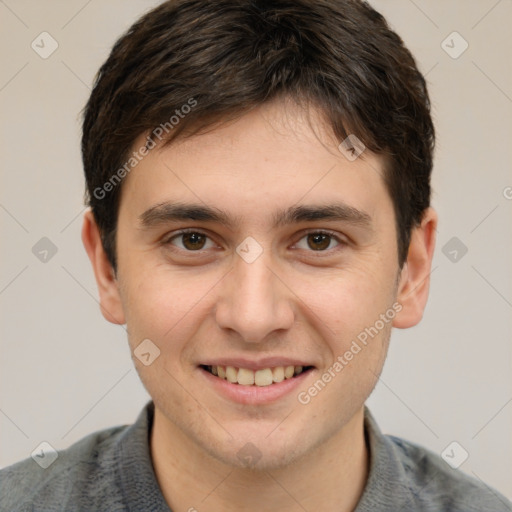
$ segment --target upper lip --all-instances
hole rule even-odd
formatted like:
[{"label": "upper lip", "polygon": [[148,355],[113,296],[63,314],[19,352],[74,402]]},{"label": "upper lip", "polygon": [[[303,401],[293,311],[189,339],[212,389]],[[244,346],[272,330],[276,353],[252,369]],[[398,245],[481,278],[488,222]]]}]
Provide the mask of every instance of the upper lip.
[{"label": "upper lip", "polygon": [[298,359],[294,359],[287,357],[277,357],[269,357],[256,360],[251,360],[244,358],[223,358],[207,360],[201,363],[202,366],[230,366],[238,368],[250,369],[254,371],[269,368],[292,366],[313,366],[309,363]]}]

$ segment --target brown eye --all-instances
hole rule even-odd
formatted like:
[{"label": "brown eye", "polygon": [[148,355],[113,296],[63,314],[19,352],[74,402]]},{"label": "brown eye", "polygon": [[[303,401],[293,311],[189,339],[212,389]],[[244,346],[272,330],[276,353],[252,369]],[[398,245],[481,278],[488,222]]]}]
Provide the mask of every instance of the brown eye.
[{"label": "brown eye", "polygon": [[316,234],[312,234],[308,235],[308,246],[313,250],[323,250],[329,247],[332,238],[328,235],[320,233]]},{"label": "brown eye", "polygon": [[190,250],[201,250],[204,246],[206,241],[206,237],[199,233],[186,233],[182,235],[181,234],[182,238],[184,247]]},{"label": "brown eye", "polygon": [[190,252],[197,251],[214,247],[215,245],[208,236],[200,232],[192,231],[183,231],[176,234],[163,243],[167,245],[173,245],[182,250]]},{"label": "brown eye", "polygon": [[326,232],[318,231],[320,232],[312,232],[302,237],[296,245],[297,248],[305,250],[320,252],[324,252],[329,249],[332,249],[341,244],[336,236],[330,233]]}]

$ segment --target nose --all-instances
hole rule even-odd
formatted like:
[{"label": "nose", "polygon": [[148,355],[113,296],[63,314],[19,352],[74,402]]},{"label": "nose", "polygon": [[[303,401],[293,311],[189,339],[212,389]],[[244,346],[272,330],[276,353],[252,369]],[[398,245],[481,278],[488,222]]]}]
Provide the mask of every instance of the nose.
[{"label": "nose", "polygon": [[274,332],[290,329],[294,321],[294,314],[292,302],[293,295],[275,271],[272,270],[271,259],[263,253],[256,261],[249,263],[236,255],[233,270],[225,278],[222,283],[216,309],[216,321],[221,328],[235,331],[245,342],[254,343],[265,341]]}]

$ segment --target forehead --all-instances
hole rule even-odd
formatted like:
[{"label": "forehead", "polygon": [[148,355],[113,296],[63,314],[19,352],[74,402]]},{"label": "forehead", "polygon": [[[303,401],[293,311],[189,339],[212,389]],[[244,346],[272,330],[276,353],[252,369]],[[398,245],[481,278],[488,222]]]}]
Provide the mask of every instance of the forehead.
[{"label": "forehead", "polygon": [[[275,102],[257,108],[234,121],[220,125],[203,133],[186,138],[181,137],[165,147],[161,144],[150,151],[124,180],[120,209],[126,208],[140,216],[157,205],[172,202],[207,206],[233,217],[233,221],[256,219],[261,223],[264,217],[275,226],[285,218],[284,207],[310,204],[327,205],[341,202],[349,208],[365,213],[372,217],[376,209],[393,209],[384,183],[382,158],[366,150],[356,159],[350,159],[338,148],[339,144],[319,113],[311,109],[307,111],[290,102]],[[134,146],[143,145],[146,138],[141,137]]]}]

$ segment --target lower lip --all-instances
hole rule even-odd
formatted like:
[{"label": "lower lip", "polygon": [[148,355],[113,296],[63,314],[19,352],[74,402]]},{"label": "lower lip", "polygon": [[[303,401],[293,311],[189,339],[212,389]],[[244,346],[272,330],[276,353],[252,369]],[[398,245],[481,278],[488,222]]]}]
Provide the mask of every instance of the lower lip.
[{"label": "lower lip", "polygon": [[246,386],[238,384],[234,384],[226,380],[213,375],[199,366],[198,370],[212,387],[217,392],[232,401],[247,405],[261,405],[274,402],[290,394],[299,387],[314,369],[308,370],[290,379],[286,379],[279,383],[274,383],[267,386],[255,386],[257,385]]}]

